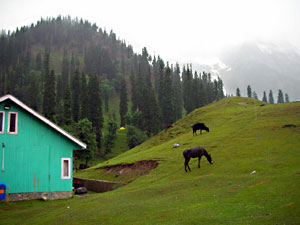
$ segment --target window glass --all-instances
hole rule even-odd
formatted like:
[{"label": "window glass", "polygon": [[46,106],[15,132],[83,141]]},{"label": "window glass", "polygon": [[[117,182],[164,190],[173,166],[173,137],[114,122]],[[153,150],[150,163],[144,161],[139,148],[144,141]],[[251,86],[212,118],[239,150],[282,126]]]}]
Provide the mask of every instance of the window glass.
[{"label": "window glass", "polygon": [[68,160],[64,160],[63,162],[64,166],[62,167],[64,167],[63,172],[63,176],[68,177],[69,175],[69,170],[68,172],[69,168],[68,169],[69,165],[69,161]]},{"label": "window glass", "polygon": [[70,168],[70,158],[62,158],[61,161],[61,178],[64,179],[69,179],[71,178],[70,173],[71,173]]},{"label": "window glass", "polygon": [[9,113],[9,122],[8,133],[17,133],[17,113]]}]

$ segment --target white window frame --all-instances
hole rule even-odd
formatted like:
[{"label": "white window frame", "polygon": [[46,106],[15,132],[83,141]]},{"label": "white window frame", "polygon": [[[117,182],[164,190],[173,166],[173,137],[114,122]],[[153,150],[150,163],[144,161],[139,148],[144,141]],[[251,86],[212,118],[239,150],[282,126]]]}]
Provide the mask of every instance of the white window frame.
[{"label": "white window frame", "polygon": [[[61,158],[61,179],[71,179],[71,158]],[[68,176],[64,176],[64,161],[68,161]]]},{"label": "white window frame", "polygon": [[[10,134],[18,134],[18,112],[9,112],[8,115],[8,122],[7,133]],[[15,132],[10,132],[10,125],[11,119],[10,121],[11,115],[12,114],[16,114],[15,125]]]},{"label": "white window frame", "polygon": [[3,113],[2,120],[2,126],[0,132],[2,135],[4,133],[4,129],[5,119],[5,112],[4,111],[0,111],[0,113]]}]

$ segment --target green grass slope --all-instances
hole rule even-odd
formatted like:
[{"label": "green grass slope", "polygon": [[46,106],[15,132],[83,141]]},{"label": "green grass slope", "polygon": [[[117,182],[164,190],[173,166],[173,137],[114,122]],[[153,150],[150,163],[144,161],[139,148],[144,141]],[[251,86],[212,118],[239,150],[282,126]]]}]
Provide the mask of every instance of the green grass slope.
[{"label": "green grass slope", "polygon": [[[116,157],[80,173],[80,176],[93,178],[127,182],[131,181],[128,185],[111,192],[90,195],[89,197],[44,202],[32,201],[0,204],[0,218],[1,224],[176,224],[300,224],[300,103],[294,103],[260,106],[262,102],[247,98],[234,98],[225,99],[194,111],[181,120],[175,123],[173,127],[166,132],[163,131],[139,146]],[[159,161],[159,166],[147,175],[138,177],[126,176],[114,177],[114,174],[107,174],[101,168],[105,166],[130,163],[149,159]],[[192,171],[187,174],[184,170],[184,160],[182,153],[184,149],[201,145],[213,156],[214,164],[210,165],[203,156],[201,163],[201,168],[197,169],[197,159],[191,159],[190,166]],[[191,125],[197,122],[204,122],[209,127],[211,132],[196,136],[192,135]],[[173,149],[173,143],[180,143],[181,147]],[[283,127],[292,123],[295,127]]]}]

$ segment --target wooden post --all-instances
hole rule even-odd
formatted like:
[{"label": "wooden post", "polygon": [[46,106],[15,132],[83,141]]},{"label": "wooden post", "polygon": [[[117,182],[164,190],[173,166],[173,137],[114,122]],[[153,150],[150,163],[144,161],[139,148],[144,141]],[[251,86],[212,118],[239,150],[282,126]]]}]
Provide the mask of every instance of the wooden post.
[{"label": "wooden post", "polygon": [[9,184],[7,185],[6,196],[6,202],[9,202]]}]

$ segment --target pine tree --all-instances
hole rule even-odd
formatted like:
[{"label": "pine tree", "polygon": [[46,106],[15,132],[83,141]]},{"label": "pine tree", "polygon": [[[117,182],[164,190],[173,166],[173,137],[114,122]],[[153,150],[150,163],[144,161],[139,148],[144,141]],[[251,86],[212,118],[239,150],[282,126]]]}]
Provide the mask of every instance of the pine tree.
[{"label": "pine tree", "polygon": [[38,71],[42,70],[42,66],[43,68],[42,64],[42,60],[41,53],[38,53],[36,57],[36,62],[35,69]]},{"label": "pine tree", "polygon": [[66,83],[66,88],[64,90],[64,96],[63,100],[64,106],[63,120],[63,124],[68,125],[70,125],[72,121],[71,103],[71,92],[69,82]]},{"label": "pine tree", "polygon": [[200,88],[199,87],[200,93],[200,107],[201,107],[207,104],[208,100],[207,101],[207,96],[203,83],[202,79],[201,79],[199,84]]},{"label": "pine tree", "polygon": [[103,126],[103,125],[102,104],[100,96],[99,83],[97,78],[95,74],[91,76],[89,82],[88,88],[89,98],[89,107],[90,111],[89,116],[90,116],[89,120],[91,121],[96,133],[96,139],[98,148],[100,151],[101,143],[101,137],[102,135],[101,130]]},{"label": "pine tree", "polygon": [[218,76],[217,84],[218,86],[217,85],[218,100],[223,98],[225,97],[223,87],[223,83],[222,79]]},{"label": "pine tree", "polygon": [[27,103],[30,107],[36,111],[38,111],[38,106],[39,100],[38,102],[39,94],[39,85],[37,76],[39,76],[35,73],[30,73],[28,76],[28,86],[25,94],[25,98]]},{"label": "pine tree", "polygon": [[247,87],[247,95],[250,99],[252,96],[252,92],[251,87],[249,84]]},{"label": "pine tree", "polygon": [[284,98],[283,93],[281,89],[279,89],[277,103],[284,103]]},{"label": "pine tree", "polygon": [[131,92],[131,99],[132,105],[131,109],[132,113],[136,111],[137,111],[138,105],[137,107],[138,103],[138,99],[137,101],[138,96],[137,95],[136,78],[133,71],[132,71],[130,76]]},{"label": "pine tree", "polygon": [[175,123],[175,116],[173,104],[173,98],[172,100],[173,93],[171,75],[171,70],[168,64],[167,65],[164,78],[162,83],[163,87],[163,93],[161,101],[161,105],[160,105],[162,113],[162,117],[163,125],[165,125],[172,124],[174,121]]},{"label": "pine tree", "polygon": [[193,105],[192,109],[195,109],[200,107],[200,80],[198,76],[197,72],[195,72],[194,77],[192,81],[192,88],[193,92],[192,93],[193,97],[192,101]]},{"label": "pine tree", "polygon": [[80,118],[81,120],[85,118],[90,118],[89,112],[89,100],[87,84],[86,75],[83,73],[82,72],[81,79],[81,88],[80,105],[81,105],[80,112]]},{"label": "pine tree", "polygon": [[64,89],[69,81],[69,57],[68,57],[66,49],[65,48],[63,54],[62,71],[62,83]]},{"label": "pine tree", "polygon": [[274,101],[273,94],[272,90],[270,90],[269,95],[269,102],[270,104],[274,104]]},{"label": "pine tree", "polygon": [[253,91],[253,98],[257,100],[258,100],[258,97],[255,91]]},{"label": "pine tree", "polygon": [[51,70],[51,73],[45,74],[44,90],[43,107],[43,113],[45,117],[54,122],[56,122],[56,103],[55,84],[55,75],[54,70]]},{"label": "pine tree", "polygon": [[285,102],[287,103],[291,102],[289,100],[289,97],[287,93],[285,93]]},{"label": "pine tree", "polygon": [[263,98],[262,101],[267,102],[268,102],[266,92],[264,90],[263,94]]},{"label": "pine tree", "polygon": [[152,87],[150,92],[149,99],[149,103],[151,104],[149,108],[150,108],[149,119],[149,128],[148,133],[153,134],[155,134],[159,132],[161,125],[161,113],[158,102],[156,96],[154,88]]},{"label": "pine tree", "polygon": [[77,68],[74,74],[73,73],[72,82],[72,108],[73,120],[78,123],[80,111],[80,97],[81,93],[80,82],[80,74]]},{"label": "pine tree", "polygon": [[240,89],[238,87],[236,90],[236,95],[237,97],[241,97]]},{"label": "pine tree", "polygon": [[192,94],[193,96],[192,89],[192,75],[188,66],[186,70],[184,66],[182,75],[183,79],[183,93],[184,107],[188,114],[189,113],[193,110],[193,109]]},{"label": "pine tree", "polygon": [[[181,118],[182,118],[183,98],[182,97],[182,87],[180,75],[180,68],[178,63],[176,63],[176,64],[173,77],[173,87],[174,93],[173,91],[174,97],[174,106],[175,116],[176,120],[179,120]],[[201,105],[200,101],[199,104]],[[200,90],[200,87],[199,88]]]},{"label": "pine tree", "polygon": [[128,111],[128,102],[127,91],[125,78],[124,77],[121,81],[120,99],[120,114],[121,124],[120,122],[121,127],[124,127],[125,125],[125,117]]}]

